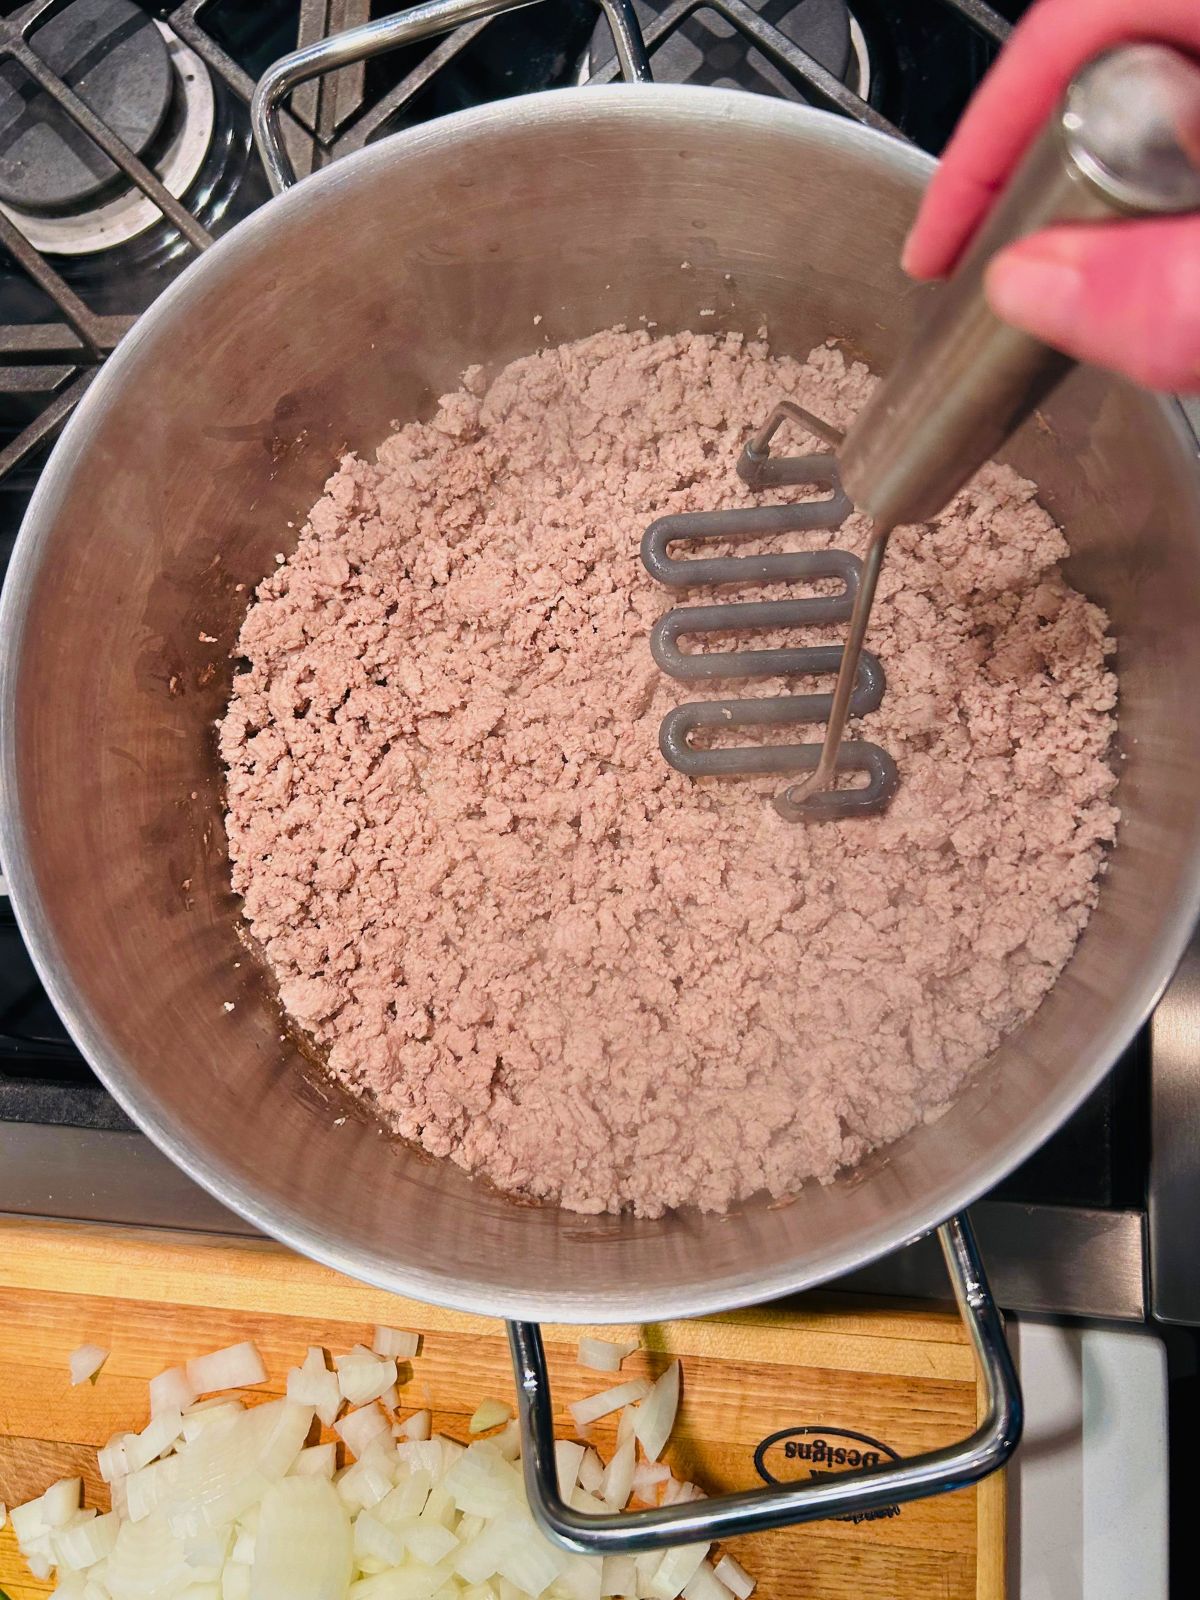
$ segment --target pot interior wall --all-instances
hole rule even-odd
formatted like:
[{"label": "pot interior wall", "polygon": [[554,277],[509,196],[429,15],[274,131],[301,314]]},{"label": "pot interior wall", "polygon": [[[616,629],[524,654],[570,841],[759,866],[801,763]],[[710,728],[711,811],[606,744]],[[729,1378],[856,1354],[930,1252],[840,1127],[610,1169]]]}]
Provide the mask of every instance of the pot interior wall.
[{"label": "pot interior wall", "polygon": [[229,693],[231,649],[250,590],[286,548],[341,448],[371,449],[397,420],[420,414],[463,368],[644,316],[667,328],[769,328],[777,349],[798,353],[835,334],[880,367],[890,359],[919,299],[894,264],[928,164],[920,156],[821,114],[716,91],[613,89],[564,93],[469,114],[348,159],[251,219],[167,295],[129,338],[68,431],[33,509],[6,599],[10,856],[22,916],[55,998],[89,1057],[134,1114],[197,1176],[270,1230],[350,1271],[434,1300],[561,1319],[697,1311],[814,1282],[917,1233],[1011,1168],[1084,1096],[1133,1030],[1177,956],[1195,901],[1200,682],[1200,510],[1191,462],[1165,408],[1094,376],[1079,375],[1013,451],[1069,531],[1075,580],[1111,608],[1121,641],[1124,826],[1097,914],[1068,971],[1031,1025],[1008,1043],[941,1121],[913,1133],[831,1187],[807,1189],[784,1209],[752,1204],[728,1221],[684,1213],[651,1223],[516,1207],[458,1172],[386,1141],[282,1040],[268,984],[235,936],[239,905],[229,888],[212,726]]}]

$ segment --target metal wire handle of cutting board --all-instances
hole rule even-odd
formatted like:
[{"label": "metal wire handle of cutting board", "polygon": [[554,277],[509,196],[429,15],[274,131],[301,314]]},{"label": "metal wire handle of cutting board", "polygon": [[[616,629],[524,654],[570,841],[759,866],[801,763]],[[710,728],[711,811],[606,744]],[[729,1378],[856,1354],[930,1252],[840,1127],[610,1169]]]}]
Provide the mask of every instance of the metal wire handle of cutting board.
[{"label": "metal wire handle of cutting board", "polygon": [[[984,294],[984,270],[1000,248],[1046,225],[1168,215],[1200,210],[1200,66],[1167,46],[1139,43],[1102,54],[1076,76],[1058,109],[1023,161],[948,284],[938,294],[929,314],[824,467],[821,458],[771,459],[770,441],[786,416],[829,440],[832,430],[784,399],[744,450],[737,471],[753,488],[766,483],[817,481],[835,471],[854,506],[873,520],[821,746],[770,747],[793,752],[794,765],[808,767],[808,776],[781,789],[773,804],[786,821],[836,820],[882,808],[892,792],[871,773],[866,790],[831,787],[840,768],[865,764],[838,760],[859,677],[859,664],[888,539],[896,526],[932,519],[1072,368],[1071,359],[996,318]],[[780,714],[755,718],[759,725],[801,720],[787,715],[788,696],[768,701]],[[736,605],[725,605],[723,627],[735,627]]]},{"label": "metal wire handle of cutting board", "polygon": [[[633,1513],[591,1517],[567,1508],[558,1492],[551,1400],[539,1326],[519,1321],[507,1324],[520,1412],[524,1477],[531,1511],[546,1535],[570,1550],[595,1555],[654,1549],[837,1516],[844,1517],[969,1486],[1003,1465],[1019,1442],[1023,1414],[1019,1385],[968,1218],[962,1213],[936,1229],[952,1287],[984,1383],[985,1419],[958,1445],[882,1466]],[[942,394],[901,365],[880,387],[838,454],[842,480],[857,504],[886,526],[933,516],[1070,365],[990,316],[980,290],[982,264],[1001,241],[995,218],[957,275],[925,337],[946,356]],[[1013,237],[1055,216],[1079,218],[1200,208],[1200,178],[1179,156],[1181,127],[1200,132],[1200,72],[1173,52],[1135,45],[1119,53],[1125,64],[1090,81],[1105,126],[1084,113],[1077,80],[1059,117],[1013,180],[1028,190]],[[276,193],[296,182],[279,122],[283,101],[299,83],[328,71],[516,7],[511,0],[429,0],[396,16],[380,19],[296,52],[271,66],[257,87],[251,112],[256,142]],[[598,0],[612,27],[624,78],[651,81],[645,48],[630,0]],[[893,413],[900,393],[920,412],[920,428]],[[955,304],[966,283],[974,288],[969,318]],[[989,363],[987,392],[972,377],[973,362]],[[855,605],[870,615],[869,585],[860,585]],[[1011,195],[1001,202],[1000,215],[1010,210]]]}]

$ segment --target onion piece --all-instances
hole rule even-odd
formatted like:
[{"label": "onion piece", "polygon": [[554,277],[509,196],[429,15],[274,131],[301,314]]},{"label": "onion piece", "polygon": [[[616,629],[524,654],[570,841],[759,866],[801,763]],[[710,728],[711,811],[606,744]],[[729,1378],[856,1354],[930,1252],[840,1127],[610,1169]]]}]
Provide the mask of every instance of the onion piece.
[{"label": "onion piece", "polygon": [[594,1449],[586,1448],[578,1470],[578,1480],[581,1487],[589,1493],[597,1493],[603,1480],[604,1468],[601,1459]]},{"label": "onion piece", "polygon": [[375,1327],[372,1348],[377,1355],[401,1359],[409,1359],[417,1355],[420,1347],[420,1335],[380,1325]]},{"label": "onion piece", "polygon": [[176,1366],[167,1369],[150,1380],[149,1386],[150,1408],[152,1420],[162,1414],[175,1411],[183,1413],[196,1401],[197,1395],[183,1367]]},{"label": "onion piece", "polygon": [[349,1519],[332,1486],[321,1477],[286,1477],[268,1489],[262,1499],[250,1580],[249,1600],[344,1600],[353,1572],[353,1538]]},{"label": "onion piece", "polygon": [[331,1441],[302,1449],[290,1470],[291,1475],[300,1476],[314,1475],[332,1479],[336,1468],[336,1445]]},{"label": "onion piece", "polygon": [[633,1402],[642,1400],[650,1394],[651,1387],[645,1378],[637,1378],[571,1404],[570,1411],[577,1426],[581,1428]]},{"label": "onion piece", "polygon": [[692,1578],[707,1555],[710,1545],[706,1541],[671,1547],[666,1551],[650,1585],[654,1600],[675,1600]]},{"label": "onion piece", "polygon": [[636,1405],[629,1405],[622,1409],[618,1424],[616,1442],[618,1447],[623,1444],[630,1438],[635,1437],[635,1430],[637,1411]]},{"label": "onion piece", "polygon": [[510,1462],[518,1461],[521,1453],[522,1440],[520,1427],[516,1419],[510,1419],[500,1431],[492,1436],[492,1441],[503,1457]]},{"label": "onion piece", "polygon": [[605,1470],[598,1493],[612,1511],[622,1510],[630,1499],[636,1463],[636,1445],[632,1438],[617,1449]]},{"label": "onion piece", "polygon": [[332,1426],[342,1403],[342,1392],[337,1374],[327,1369],[323,1352],[320,1347],[309,1347],[305,1360],[300,1367],[291,1369],[287,1375],[287,1398],[299,1404],[312,1405],[324,1427]]},{"label": "onion piece", "polygon": [[361,1406],[380,1398],[387,1390],[395,1385],[397,1374],[395,1359],[377,1357],[360,1346],[354,1352],[335,1358],[336,1376],[341,1394],[351,1406]]},{"label": "onion piece", "polygon": [[58,1566],[70,1572],[83,1572],[108,1556],[115,1545],[121,1520],[114,1511],[102,1516],[96,1516],[75,1523],[55,1533],[52,1539]]},{"label": "onion piece", "polygon": [[97,1450],[97,1462],[100,1475],[104,1482],[110,1484],[115,1480],[124,1476],[129,1472],[130,1468],[126,1452],[126,1441],[135,1436],[122,1433],[113,1435],[106,1445]]},{"label": "onion piece", "polygon": [[84,1344],[73,1350],[68,1357],[71,1386],[77,1386],[95,1377],[107,1360],[110,1352],[105,1348],[92,1344]]},{"label": "onion piece", "polygon": [[225,1423],[246,1410],[240,1400],[219,1398],[214,1401],[201,1402],[198,1406],[193,1407],[183,1417],[183,1441],[190,1444],[207,1428]]},{"label": "onion piece", "polygon": [[636,1465],[632,1482],[633,1492],[647,1504],[655,1504],[657,1487],[661,1484],[667,1483],[672,1477],[670,1470],[664,1463],[641,1462]]},{"label": "onion piece", "polygon": [[7,1522],[8,1513],[6,1504],[0,1500],[0,1531],[4,1528]]},{"label": "onion piece", "polygon": [[578,1364],[592,1370],[603,1372],[619,1372],[623,1360],[639,1348],[638,1341],[615,1342],[593,1338],[582,1338],[579,1343],[577,1356]]},{"label": "onion piece", "polygon": [[248,1387],[265,1381],[267,1376],[260,1354],[252,1341],[245,1341],[189,1360],[186,1364],[186,1375],[196,1393],[205,1394],[220,1390]]},{"label": "onion piece", "polygon": [[635,1422],[635,1432],[648,1460],[655,1461],[661,1453],[673,1429],[678,1408],[680,1387],[680,1363],[677,1359],[669,1366],[655,1383],[648,1396],[639,1407]]},{"label": "onion piece", "polygon": [[621,1555],[612,1555],[603,1557],[602,1570],[601,1593],[602,1597],[619,1597],[619,1600],[631,1600],[636,1593],[636,1564],[633,1556]]},{"label": "onion piece", "polygon": [[379,1436],[388,1432],[389,1425],[383,1412],[372,1403],[348,1413],[334,1424],[334,1429],[356,1457],[362,1457],[371,1441]]},{"label": "onion piece", "polygon": [[715,1565],[715,1577],[740,1600],[748,1600],[757,1583],[732,1555],[724,1554]]},{"label": "onion piece", "polygon": [[161,1456],[183,1433],[183,1415],[178,1409],[162,1412],[153,1418],[144,1430],[127,1441],[125,1450],[129,1471],[136,1472]]},{"label": "onion piece", "polygon": [[722,1582],[716,1578],[713,1567],[705,1560],[699,1564],[696,1571],[683,1590],[684,1600],[731,1600],[731,1593]]},{"label": "onion piece", "polygon": [[508,1421],[513,1417],[512,1407],[505,1402],[494,1399],[485,1399],[474,1412],[468,1423],[468,1431],[472,1434],[481,1433]]},{"label": "onion piece", "polygon": [[[82,1486],[80,1477],[56,1481],[41,1497],[40,1520],[48,1531],[65,1528],[79,1512]],[[16,1517],[14,1512],[14,1525]]]},{"label": "onion piece", "polygon": [[415,1412],[399,1426],[399,1432],[405,1439],[413,1441],[427,1441],[431,1438],[432,1424],[432,1412],[426,1409]]},{"label": "onion piece", "polygon": [[586,1447],[573,1441],[559,1440],[555,1444],[555,1452],[559,1493],[563,1498],[567,1498],[578,1482],[579,1471]]}]

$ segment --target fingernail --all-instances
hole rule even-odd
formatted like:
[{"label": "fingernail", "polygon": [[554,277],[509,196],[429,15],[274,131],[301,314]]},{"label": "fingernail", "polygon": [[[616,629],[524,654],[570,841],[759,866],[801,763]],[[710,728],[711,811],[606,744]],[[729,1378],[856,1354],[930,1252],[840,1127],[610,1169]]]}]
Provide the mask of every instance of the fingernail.
[{"label": "fingernail", "polygon": [[900,262],[902,270],[909,276],[917,276],[915,268],[919,263],[919,257],[913,254],[913,232],[910,231],[903,244]]},{"label": "fingernail", "polygon": [[1084,277],[1077,266],[1060,260],[1014,251],[1003,252],[989,266],[985,275],[985,293],[993,311],[1002,319],[1039,336],[1054,339],[1067,335],[1075,328],[1081,304]]}]

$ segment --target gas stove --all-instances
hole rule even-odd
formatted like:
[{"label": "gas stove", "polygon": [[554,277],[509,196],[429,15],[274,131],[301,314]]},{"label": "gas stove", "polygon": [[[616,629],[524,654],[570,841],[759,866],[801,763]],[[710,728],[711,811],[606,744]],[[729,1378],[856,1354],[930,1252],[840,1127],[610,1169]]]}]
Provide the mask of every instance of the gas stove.
[{"label": "gas stove", "polygon": [[[257,75],[292,48],[400,8],[361,0],[195,0],[159,5],[123,0],[35,0],[0,17],[0,562],[6,564],[27,500],[58,430],[110,351],[146,307],[194,256],[270,196],[250,141],[248,104]],[[1185,1251],[1200,1198],[1200,955],[1104,1084],[1064,1129],[974,1211],[998,1300],[1010,1308],[1136,1320],[1149,1316],[1200,1324],[1200,1279]],[[973,0],[717,0],[636,0],[655,77],[800,99],[938,151],[1024,3],[995,7]],[[41,990],[6,899],[0,897],[0,1211],[244,1232],[246,1226],[194,1186],[140,1135],[87,1069]],[[465,26],[444,40],[341,69],[301,87],[284,117],[288,154],[303,174],[388,133],[469,105],[535,90],[611,79],[614,45],[590,0],[542,0],[521,10]],[[860,1286],[894,1292],[942,1291],[941,1265],[918,1246],[856,1276]]]}]

